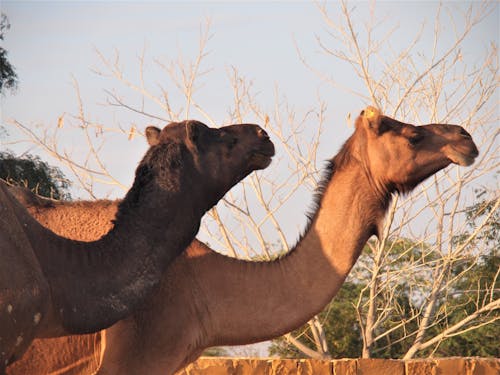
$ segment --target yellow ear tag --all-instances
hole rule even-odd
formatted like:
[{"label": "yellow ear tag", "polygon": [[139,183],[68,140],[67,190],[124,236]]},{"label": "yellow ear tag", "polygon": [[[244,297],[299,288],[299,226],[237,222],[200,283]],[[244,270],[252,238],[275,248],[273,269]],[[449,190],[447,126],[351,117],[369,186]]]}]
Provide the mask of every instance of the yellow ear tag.
[{"label": "yellow ear tag", "polygon": [[369,120],[371,120],[378,116],[378,110],[370,106],[371,107],[367,107],[364,113],[365,113],[365,117]]}]

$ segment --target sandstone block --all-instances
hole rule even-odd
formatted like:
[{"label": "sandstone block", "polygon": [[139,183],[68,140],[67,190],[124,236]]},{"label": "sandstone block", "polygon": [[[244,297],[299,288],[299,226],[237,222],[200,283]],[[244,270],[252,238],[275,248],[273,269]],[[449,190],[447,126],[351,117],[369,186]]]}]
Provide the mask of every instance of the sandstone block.
[{"label": "sandstone block", "polygon": [[438,358],[433,360],[436,364],[436,375],[469,375],[469,370],[471,366],[468,358],[456,357],[452,357],[448,358]]},{"label": "sandstone block", "polygon": [[405,367],[406,375],[436,375],[437,370],[436,369],[436,364],[433,360],[427,359],[416,359],[414,360],[409,360],[405,361]]},{"label": "sandstone block", "polygon": [[396,360],[374,359],[358,359],[357,362],[358,369],[357,374],[360,375],[405,375],[405,366],[403,361]]},{"label": "sandstone block", "polygon": [[469,360],[471,364],[470,375],[496,375],[500,374],[500,359],[496,358],[473,358]]},{"label": "sandstone block", "polygon": [[355,359],[342,359],[338,360],[334,360],[333,363],[333,374],[336,375],[357,375],[357,360]]}]

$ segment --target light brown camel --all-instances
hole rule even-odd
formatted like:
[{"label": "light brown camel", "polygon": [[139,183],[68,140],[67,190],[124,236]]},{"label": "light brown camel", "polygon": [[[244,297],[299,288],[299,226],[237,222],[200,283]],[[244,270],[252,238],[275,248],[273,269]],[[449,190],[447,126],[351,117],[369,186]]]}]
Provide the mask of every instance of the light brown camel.
[{"label": "light brown camel", "polygon": [[201,217],[211,207],[233,186],[251,172],[268,166],[274,153],[274,146],[263,129],[253,124],[234,125],[213,129],[195,120],[169,124],[162,130],[151,126],[145,130],[150,147],[137,168],[134,183],[119,206],[112,231],[94,242],[75,241],[55,234],[38,223],[8,191],[6,185],[0,181],[0,374],[5,366],[20,358],[34,337],[50,337],[98,331],[131,314],[134,309],[140,308],[145,296],[153,291],[168,264],[187,247],[198,231]]},{"label": "light brown camel", "polygon": [[[196,240],[168,268],[158,289],[140,311],[97,335],[72,337],[71,342],[55,339],[35,341],[24,358],[9,369],[9,375],[30,374],[47,374],[64,368],[66,374],[88,374],[100,368],[101,374],[170,374],[197,358],[204,348],[217,345],[247,344],[275,337],[297,328],[319,312],[338,291],[369,237],[379,232],[392,192],[408,192],[423,180],[451,163],[470,166],[478,152],[469,134],[462,127],[451,125],[431,125],[415,127],[381,115],[370,107],[357,118],[355,132],[331,161],[318,190],[317,207],[302,238],[289,254],[274,262],[246,262],[222,256]],[[100,224],[103,232],[109,229],[116,202],[88,202],[72,203],[40,202],[18,195],[43,224],[68,231],[57,223],[77,214],[85,217],[97,210],[109,217]],[[78,237],[87,237],[86,233],[79,232]]]}]

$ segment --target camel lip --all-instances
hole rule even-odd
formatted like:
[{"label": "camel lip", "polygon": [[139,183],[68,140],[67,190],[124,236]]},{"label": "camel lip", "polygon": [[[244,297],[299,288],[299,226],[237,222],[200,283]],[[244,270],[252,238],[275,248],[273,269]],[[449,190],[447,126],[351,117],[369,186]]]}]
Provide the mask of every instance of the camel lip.
[{"label": "camel lip", "polygon": [[473,164],[478,154],[477,150],[475,150],[470,153],[463,153],[455,151],[448,156],[451,161],[456,164],[462,166],[469,166]]},{"label": "camel lip", "polygon": [[463,155],[460,159],[457,164],[458,164],[461,166],[469,166],[473,164],[474,162],[476,157],[474,156],[467,155]]},{"label": "camel lip", "polygon": [[255,152],[252,156],[251,158],[253,162],[264,165],[267,167],[271,162],[274,155],[274,153],[272,154],[259,152]]},{"label": "camel lip", "polygon": [[465,139],[465,141],[445,148],[445,153],[449,160],[453,163],[462,166],[469,166],[474,163],[479,154],[479,150],[475,144],[470,137]]},{"label": "camel lip", "polygon": [[275,149],[274,144],[270,141],[269,140],[263,144],[259,149],[253,151],[254,156],[255,155],[260,155],[266,157],[272,158],[275,154]]},{"label": "camel lip", "polygon": [[252,154],[259,156],[267,157],[268,158],[272,158],[275,154],[274,150],[258,150],[260,151],[256,151]]},{"label": "camel lip", "polygon": [[260,159],[258,163],[259,163],[258,169],[264,169],[268,167],[270,165],[272,161],[272,157],[266,156],[264,159]]},{"label": "camel lip", "polygon": [[263,148],[253,151],[250,159],[251,161],[251,165],[256,169],[264,169],[268,167],[272,162],[272,158],[275,154],[274,146],[270,141],[266,146],[266,148]]}]

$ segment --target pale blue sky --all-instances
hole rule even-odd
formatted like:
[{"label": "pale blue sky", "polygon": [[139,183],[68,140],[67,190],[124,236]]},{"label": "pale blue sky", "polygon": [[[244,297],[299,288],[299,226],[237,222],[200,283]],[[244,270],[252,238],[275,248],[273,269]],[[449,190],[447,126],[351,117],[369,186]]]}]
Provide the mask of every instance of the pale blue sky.
[{"label": "pale blue sky", "polygon": [[[203,83],[207,92],[205,105],[216,120],[223,121],[231,101],[227,96],[227,68],[235,65],[245,77],[252,79],[264,102],[267,98],[271,107],[274,87],[278,85],[292,103],[305,108],[316,100],[315,96],[318,90],[329,105],[331,119],[344,119],[347,112],[355,113],[368,104],[323,84],[300,63],[294,45],[294,39],[308,60],[317,67],[335,76],[346,85],[357,84],[352,72],[340,64],[335,65],[318,50],[314,35],[326,36],[326,27],[315,4],[308,2],[88,2],[2,1],[1,8],[8,16],[12,26],[6,37],[4,45],[19,76],[20,84],[16,95],[7,94],[2,100],[2,120],[13,118],[28,123],[53,124],[63,112],[75,113],[76,103],[70,77],[75,76],[81,87],[84,100],[92,117],[104,121],[110,119],[110,110],[94,104],[104,100],[104,90],[114,87],[93,74],[90,69],[99,64],[94,48],[99,49],[105,56],[111,56],[115,49],[120,51],[125,71],[137,78],[137,56],[146,45],[146,56],[159,58],[166,62],[177,58],[180,49],[188,59],[197,52],[199,29],[207,17],[211,19],[213,36],[208,46],[209,53],[204,66],[212,71]],[[391,36],[390,43],[396,47],[408,43],[422,23],[426,23],[428,36],[421,42],[424,53],[430,51],[436,2],[380,2],[376,8],[378,14],[388,20],[379,27],[382,31],[399,25],[399,30]],[[493,41],[498,42],[498,7],[467,40],[464,56],[472,61]],[[446,9],[457,17],[470,3],[445,3]],[[360,14],[367,14],[368,2],[352,3]],[[146,80],[152,83],[162,79],[154,76],[155,71],[146,71]],[[452,36],[452,25],[443,25],[444,35]]]},{"label": "pale blue sky", "polygon": [[[122,65],[131,78],[136,79],[138,74],[137,56],[146,46],[146,83],[160,82],[169,89],[169,83],[152,67],[151,57],[158,58],[167,63],[176,59],[180,50],[187,60],[197,53],[200,27],[207,18],[211,19],[213,37],[207,47],[209,54],[203,66],[211,72],[203,81],[202,106],[207,109],[216,121],[224,122],[231,102],[227,76],[230,66],[236,66],[242,75],[252,80],[261,102],[273,106],[274,87],[278,86],[283,94],[299,109],[306,109],[315,104],[318,92],[328,105],[330,122],[344,131],[343,119],[348,112],[356,113],[368,103],[324,84],[300,63],[293,40],[311,64],[325,72],[334,75],[342,84],[362,87],[347,65],[337,64],[320,52],[315,39],[316,35],[327,38],[326,27],[316,6],[310,2],[147,2],[1,1],[1,11],[7,14],[12,25],[6,36],[4,45],[19,76],[20,85],[16,95],[8,94],[1,99],[2,120],[15,119],[27,124],[55,124],[61,113],[77,113],[75,93],[71,83],[73,76],[78,80],[87,112],[94,120],[106,123],[117,121],[126,128],[128,117],[122,119],[121,114],[97,104],[105,101],[104,89],[112,89],[117,85],[96,76],[90,69],[100,64],[94,49],[111,58],[114,50],[120,51]],[[422,52],[429,54],[432,47],[432,30],[437,2],[381,2],[376,5],[377,14],[386,21],[378,27],[380,33],[394,27],[398,28],[389,41],[396,49],[408,43],[422,23],[428,25],[421,43]],[[498,44],[498,7],[466,40],[464,58],[477,63],[485,48],[493,41]],[[453,3],[445,2],[445,7],[457,20],[470,3],[464,2]],[[366,17],[369,7],[368,2],[353,2],[360,17]],[[129,183],[132,177],[130,168],[122,171],[117,165],[117,173],[124,183]],[[130,153],[130,163],[139,158],[146,147],[139,144],[136,152]],[[445,23],[442,27],[445,40],[453,37],[452,26]],[[341,142],[349,133],[341,131],[337,143]],[[336,18],[335,6],[333,2],[332,13]],[[12,138],[16,138],[16,133],[10,130]],[[172,94],[171,100],[175,103],[176,97]]]},{"label": "pale blue sky", "polygon": [[[156,58],[167,64],[182,54],[186,60],[193,59],[198,50],[200,28],[210,19],[212,37],[207,46],[208,55],[202,67],[210,73],[202,78],[198,102],[218,124],[226,122],[232,98],[228,75],[231,66],[237,67],[241,75],[251,80],[259,102],[267,110],[272,113],[276,86],[299,113],[316,105],[319,94],[328,106],[325,136],[318,160],[330,158],[350,133],[344,121],[347,113],[355,115],[370,102],[324,83],[301,64],[295,45],[299,48],[310,64],[325,73],[333,76],[343,85],[365,91],[360,80],[349,65],[335,60],[321,52],[316,41],[317,35],[335,49],[334,43],[328,40],[328,30],[315,4],[311,2],[209,2],[146,2],[2,1],[1,9],[9,18],[12,27],[6,34],[4,45],[19,77],[19,88],[15,96],[8,93],[1,98],[1,123],[14,119],[31,126],[54,126],[61,114],[77,114],[78,108],[72,77],[79,82],[86,113],[89,119],[105,124],[127,128],[133,123],[141,130],[148,124],[128,112],[101,105],[107,99],[104,90],[115,90],[139,103],[138,95],[131,95],[115,81],[97,76],[91,69],[101,66],[95,49],[111,59],[115,50],[120,52],[122,68],[130,80],[138,81],[138,56],[145,47],[146,54],[145,79],[147,86],[157,94],[158,83],[168,90],[173,104],[181,106],[182,100],[167,77],[152,61]],[[387,42],[387,51],[400,49],[411,41],[421,25],[425,25],[423,37],[415,49],[420,54],[430,56],[433,48],[433,30],[438,2],[401,1],[376,3],[376,18],[385,20],[375,29],[379,36],[396,27]],[[461,51],[463,59],[470,65],[481,64],[486,49],[492,42],[498,46],[499,30],[499,7],[497,3],[491,12],[465,40]],[[145,140],[138,138],[124,146],[106,151],[105,162],[123,184],[130,185],[134,167],[146,148]],[[442,37],[437,50],[448,48],[454,37],[454,28],[463,28],[463,13],[473,2],[443,2],[441,30]],[[353,2],[348,5],[355,9],[355,25],[361,34],[370,9],[369,2]],[[333,19],[340,19],[338,3],[332,2],[329,8]],[[10,137],[0,141],[6,143],[19,139],[19,134],[7,125]],[[103,187],[102,195],[121,196],[124,192]],[[66,146],[78,150],[79,138],[67,138]],[[25,152],[27,145],[8,145],[16,152]],[[192,112],[192,117],[204,120],[200,113]],[[455,18],[456,25],[450,24],[448,14]],[[164,116],[156,107],[150,107],[157,115]],[[256,118],[247,118],[247,122],[255,122]]]}]

